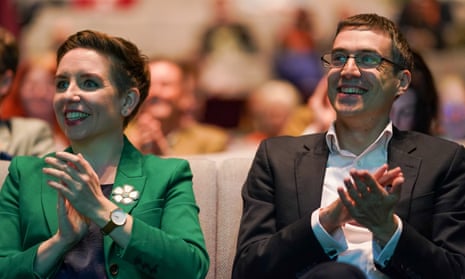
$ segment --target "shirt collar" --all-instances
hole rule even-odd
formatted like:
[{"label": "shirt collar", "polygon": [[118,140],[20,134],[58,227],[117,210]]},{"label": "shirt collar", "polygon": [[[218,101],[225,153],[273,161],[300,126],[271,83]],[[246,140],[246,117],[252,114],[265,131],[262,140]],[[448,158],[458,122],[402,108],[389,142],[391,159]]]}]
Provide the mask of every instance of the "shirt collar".
[{"label": "shirt collar", "polygon": [[[331,153],[336,152],[340,152],[341,150],[336,133],[335,127],[333,122],[330,126],[326,134],[325,139],[326,139],[326,143]],[[370,146],[375,145],[373,144],[379,145],[383,145],[385,149],[386,148],[392,137],[393,133],[393,128],[392,121],[389,121],[385,128],[380,134],[377,138]]]}]

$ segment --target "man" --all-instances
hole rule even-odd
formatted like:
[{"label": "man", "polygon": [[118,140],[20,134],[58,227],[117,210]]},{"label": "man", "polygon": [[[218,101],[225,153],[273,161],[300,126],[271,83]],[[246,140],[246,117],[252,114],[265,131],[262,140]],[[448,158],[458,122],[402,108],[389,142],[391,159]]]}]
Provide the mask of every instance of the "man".
[{"label": "man", "polygon": [[187,155],[209,153],[224,151],[227,146],[229,138],[228,134],[220,128],[200,123],[195,119],[198,104],[194,93],[195,81],[192,73],[183,64],[164,58],[150,60],[151,83],[147,100],[143,104],[139,113],[126,130],[127,136],[135,146],[145,154],[150,153],[161,155]]},{"label": "man", "polygon": [[[13,118],[0,121],[0,159],[4,160],[8,160],[17,155],[26,155],[39,156],[44,155],[55,150],[55,145],[51,129],[46,122],[36,119],[30,119],[15,117]],[[18,66],[19,54],[18,46],[16,40],[12,34],[5,29],[0,27],[0,103],[9,92]]]},{"label": "man", "polygon": [[244,205],[239,234],[237,252],[233,268],[233,278],[458,278],[465,277],[465,149],[457,144],[415,132],[402,132],[393,127],[388,115],[395,97],[406,92],[411,79],[412,58],[408,44],[390,20],[373,14],[360,14],[339,22],[331,53],[321,57],[328,69],[328,97],[336,112],[336,119],[327,132],[299,137],[282,137],[272,138],[261,143],[242,192]]}]

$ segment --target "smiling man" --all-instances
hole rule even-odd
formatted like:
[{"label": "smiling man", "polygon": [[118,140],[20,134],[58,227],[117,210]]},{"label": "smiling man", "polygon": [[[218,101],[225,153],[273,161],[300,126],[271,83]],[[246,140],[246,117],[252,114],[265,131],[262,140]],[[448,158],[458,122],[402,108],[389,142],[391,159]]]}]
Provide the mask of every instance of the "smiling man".
[{"label": "smiling man", "polygon": [[415,132],[400,132],[391,122],[389,115],[393,103],[397,96],[405,93],[411,80],[412,54],[408,44],[391,21],[375,14],[361,14],[347,18],[339,23],[331,51],[322,57],[323,64],[328,70],[328,97],[336,112],[336,119],[327,132],[299,137],[277,137],[263,141],[258,150],[242,192],[244,205],[232,278],[464,278],[465,268],[465,148],[454,143]]}]

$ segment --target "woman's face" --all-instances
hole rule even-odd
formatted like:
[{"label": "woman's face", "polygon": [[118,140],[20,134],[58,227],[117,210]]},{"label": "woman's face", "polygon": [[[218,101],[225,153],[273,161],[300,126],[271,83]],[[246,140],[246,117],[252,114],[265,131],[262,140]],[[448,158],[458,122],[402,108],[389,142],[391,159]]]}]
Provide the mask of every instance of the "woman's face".
[{"label": "woman's face", "polygon": [[409,89],[403,94],[397,98],[393,104],[392,109],[391,107],[390,117],[393,123],[398,129],[403,130],[411,130],[413,127],[415,119],[415,114],[416,96],[413,90]]},{"label": "woman's face", "polygon": [[123,117],[122,112],[124,100],[118,92],[110,75],[111,63],[109,58],[93,50],[81,48],[77,48],[70,51],[64,55],[59,64],[56,72],[55,85],[54,108],[57,119],[60,126],[68,138],[72,141],[82,141],[90,140],[101,137],[111,137],[117,135],[121,135],[123,130]]}]

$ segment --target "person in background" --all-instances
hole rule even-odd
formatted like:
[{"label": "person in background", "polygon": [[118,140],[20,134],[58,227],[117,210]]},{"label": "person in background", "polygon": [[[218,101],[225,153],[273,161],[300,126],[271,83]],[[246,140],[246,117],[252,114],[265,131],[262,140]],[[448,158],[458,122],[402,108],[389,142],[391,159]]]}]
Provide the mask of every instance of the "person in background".
[{"label": "person in background", "polygon": [[192,186],[192,174],[187,161],[173,158],[164,159],[151,155],[142,155],[124,136],[124,128],[137,112],[148,93],[150,74],[145,58],[134,44],[124,39],[85,29],[72,35],[58,49],[53,106],[59,123],[70,142],[70,147],[42,158],[18,156],[13,159],[0,194],[0,278],[204,278],[208,270],[209,261],[198,217],[199,209],[195,201]]},{"label": "person in background", "polygon": [[330,52],[322,57],[327,72],[329,100],[336,112],[336,119],[326,132],[298,137],[276,137],[265,140],[259,146],[242,191],[243,208],[232,278],[407,278],[463,278],[465,271],[465,148],[459,144],[436,137],[411,131],[400,131],[391,122],[389,116],[392,105],[398,95],[406,92],[410,83],[413,63],[409,45],[392,21],[376,14],[357,14],[339,22]]},{"label": "person in background", "polygon": [[[44,121],[40,120],[17,117],[2,117],[0,124],[0,159],[4,159],[9,160],[13,157],[19,155],[26,155],[41,156],[46,154],[55,150],[55,145],[51,129]],[[14,80],[18,65],[19,57],[19,52],[18,45],[14,36],[8,31],[0,27],[0,116],[4,106],[3,101],[10,92]]]},{"label": "person in background", "polygon": [[15,117],[21,117],[41,119],[48,123],[52,128],[56,146],[56,150],[61,150],[68,146],[69,142],[57,122],[53,108],[54,86],[54,78],[56,66],[54,61],[50,61],[51,57],[44,58],[32,58],[27,61],[23,61],[19,66],[18,71],[10,92],[3,102],[3,108],[1,112],[2,116],[6,118]]},{"label": "person in background", "polygon": [[301,103],[301,96],[297,88],[290,82],[283,80],[268,80],[250,93],[247,102],[248,114],[247,118],[250,126],[250,131],[246,132],[243,136],[239,136],[239,142],[232,144],[242,148],[248,146],[255,150],[259,143],[266,138],[283,135],[284,129],[291,116]]},{"label": "person in background", "polygon": [[149,63],[151,78],[151,82],[148,99],[142,107],[140,112],[126,130],[126,134],[138,149],[145,154],[151,153],[165,156],[202,154],[220,152],[225,150],[229,141],[229,134],[222,129],[213,125],[203,124],[196,120],[197,100],[194,93],[195,85],[193,74],[181,63],[166,58],[152,59]]},{"label": "person in background", "polygon": [[436,87],[433,76],[428,66],[421,55],[417,52],[412,52],[414,64],[414,68],[412,72],[412,81],[406,93],[400,95],[393,104],[390,115],[394,125],[401,130],[411,130],[433,135],[442,135],[440,126],[439,115],[440,104],[439,103],[439,94]]},{"label": "person in background", "polygon": [[317,133],[326,131],[335,120],[336,114],[328,99],[327,92],[327,77],[323,76],[319,82],[311,96],[307,101],[305,105],[300,107],[295,111],[286,124],[283,134],[296,136],[306,134]]},{"label": "person in background", "polygon": [[296,9],[292,24],[282,32],[279,37],[278,48],[275,54],[274,61],[274,72],[277,78],[287,80],[297,87],[301,96],[302,102],[306,102],[312,95],[324,73],[321,68],[319,54],[316,49],[316,44],[314,40],[314,29],[311,14],[303,8]]}]

